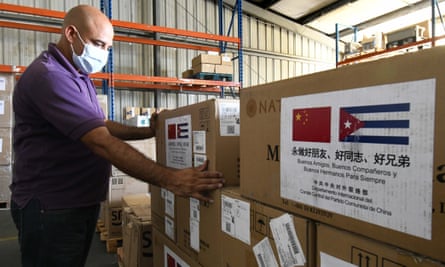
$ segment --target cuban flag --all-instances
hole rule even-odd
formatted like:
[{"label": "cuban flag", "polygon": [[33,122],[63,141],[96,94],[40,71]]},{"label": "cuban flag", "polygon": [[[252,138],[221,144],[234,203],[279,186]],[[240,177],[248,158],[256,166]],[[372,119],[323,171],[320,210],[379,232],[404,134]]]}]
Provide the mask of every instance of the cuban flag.
[{"label": "cuban flag", "polygon": [[399,129],[409,129],[410,125],[408,117],[410,109],[410,103],[398,103],[394,104],[371,105],[363,106],[340,107],[339,126],[339,141],[344,142],[370,143],[379,144],[409,145],[409,139],[408,132]]}]

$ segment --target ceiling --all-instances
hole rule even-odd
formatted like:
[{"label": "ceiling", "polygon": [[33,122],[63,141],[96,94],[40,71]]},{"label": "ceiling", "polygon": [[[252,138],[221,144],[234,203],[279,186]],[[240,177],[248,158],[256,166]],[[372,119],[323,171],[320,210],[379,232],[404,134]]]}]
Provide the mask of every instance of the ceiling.
[{"label": "ceiling", "polygon": [[[424,21],[432,19],[432,0],[325,0],[244,0],[257,6],[280,15],[297,23],[311,28],[331,37],[335,37],[336,31],[336,24],[338,24],[338,31],[342,40],[351,38],[352,34],[352,26],[365,34],[371,35],[378,32],[388,32]],[[443,15],[442,11],[445,0],[437,0],[439,8],[435,7],[435,12],[436,16]]]}]

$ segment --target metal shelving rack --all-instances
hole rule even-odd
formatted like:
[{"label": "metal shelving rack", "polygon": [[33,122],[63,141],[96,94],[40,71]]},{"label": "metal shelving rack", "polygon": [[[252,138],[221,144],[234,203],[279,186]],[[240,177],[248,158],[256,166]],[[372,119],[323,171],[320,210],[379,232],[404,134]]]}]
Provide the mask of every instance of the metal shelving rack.
[{"label": "metal shelving rack", "polygon": [[[430,44],[433,48],[437,40],[445,39],[445,35],[443,36],[436,37],[435,30],[435,20],[436,16],[435,13],[436,7],[442,21],[442,16],[440,10],[437,0],[431,0],[431,23],[432,21],[431,30],[432,34],[431,38],[426,39],[419,41],[410,43],[395,47],[389,48],[379,51],[371,52],[364,54],[352,57],[341,61],[339,59],[339,43],[340,37],[338,24],[336,24],[336,66],[338,67],[343,65],[347,65],[352,63],[356,63],[365,60],[369,60],[376,57],[388,55],[394,52],[402,51],[406,49],[418,47],[422,47],[426,44]],[[357,28],[353,27],[355,36],[357,33]]]},{"label": "metal shelving rack", "polygon": [[[142,24],[111,19],[113,26],[118,29],[153,33],[158,34],[174,35],[199,39],[218,41],[222,44],[232,43],[238,46],[239,74],[240,82],[228,81],[220,81],[153,76],[124,74],[114,73],[113,69],[113,56],[110,52],[110,60],[105,72],[101,73],[92,74],[91,77],[97,86],[102,86],[103,90],[110,98],[110,106],[109,119],[114,119],[114,88],[122,88],[128,90],[135,88],[139,89],[168,90],[189,91],[219,93],[223,94],[224,87],[237,88],[242,88],[242,59],[241,38],[177,29],[159,26]],[[128,36],[128,32],[124,35],[117,30],[113,41],[118,41],[160,46],[206,51],[221,51],[220,47],[209,46],[189,43],[185,42],[175,42],[136,36]],[[0,11],[29,15],[52,19],[59,21],[63,19],[65,12],[10,4],[0,3]],[[60,27],[56,27],[23,22],[18,22],[0,19],[0,27],[54,33],[60,33]],[[238,34],[242,36],[242,19],[241,4],[242,0],[237,0],[238,22]],[[107,3],[101,0],[101,9],[107,16],[111,17],[112,13],[111,0]],[[7,70],[14,69],[19,73],[24,71],[25,66],[14,66],[0,65],[0,68]],[[222,1],[219,7],[221,15],[222,13]]]}]

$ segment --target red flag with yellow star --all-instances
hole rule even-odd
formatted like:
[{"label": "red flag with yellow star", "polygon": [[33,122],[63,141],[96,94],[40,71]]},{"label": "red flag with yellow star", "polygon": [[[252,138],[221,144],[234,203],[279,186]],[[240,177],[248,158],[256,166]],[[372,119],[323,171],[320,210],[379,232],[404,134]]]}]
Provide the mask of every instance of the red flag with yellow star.
[{"label": "red flag with yellow star", "polygon": [[329,143],[331,134],[330,135],[331,121],[331,107],[319,107],[315,108],[293,109],[293,141],[320,142]]}]

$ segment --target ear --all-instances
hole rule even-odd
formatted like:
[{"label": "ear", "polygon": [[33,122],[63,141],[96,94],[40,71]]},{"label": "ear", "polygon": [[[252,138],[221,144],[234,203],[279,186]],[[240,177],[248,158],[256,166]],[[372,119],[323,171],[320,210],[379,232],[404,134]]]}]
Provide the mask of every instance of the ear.
[{"label": "ear", "polygon": [[65,28],[63,33],[68,42],[72,44],[74,42],[74,38],[78,37],[75,29],[73,25],[69,25],[66,27]]}]

